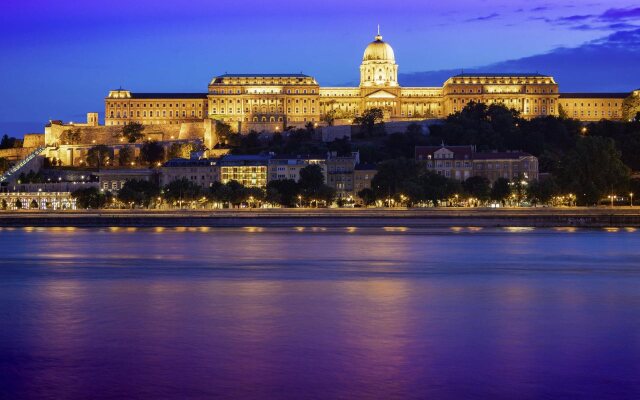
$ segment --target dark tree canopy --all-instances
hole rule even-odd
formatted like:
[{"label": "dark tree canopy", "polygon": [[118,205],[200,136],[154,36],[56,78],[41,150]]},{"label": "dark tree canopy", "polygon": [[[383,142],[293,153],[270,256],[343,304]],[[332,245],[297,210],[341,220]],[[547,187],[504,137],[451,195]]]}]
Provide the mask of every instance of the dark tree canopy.
[{"label": "dark tree canopy", "polygon": [[466,194],[483,202],[488,201],[491,195],[491,183],[487,178],[478,176],[474,176],[469,178],[462,183],[463,189]]},{"label": "dark tree canopy", "polygon": [[90,148],[87,154],[87,164],[92,167],[102,167],[108,164],[111,160],[113,158],[112,149],[111,147],[104,145],[97,145]]},{"label": "dark tree canopy", "polygon": [[626,190],[630,174],[630,170],[622,161],[612,139],[600,137],[585,137],[578,141],[576,147],[564,157],[561,170],[559,176],[561,184],[564,189],[575,193],[578,203],[589,205],[597,204],[600,200],[608,195]]},{"label": "dark tree canopy", "polygon": [[132,206],[138,206],[149,207],[154,200],[160,195],[160,190],[159,186],[152,182],[144,180],[131,180],[126,182],[119,191],[117,197],[120,201],[126,204],[130,204]]},{"label": "dark tree canopy", "polygon": [[141,140],[146,136],[143,132],[145,128],[141,123],[135,122],[129,122],[123,126],[122,131],[116,134],[118,137],[122,137],[127,140],[128,143],[135,143],[140,140]]},{"label": "dark tree canopy", "polygon": [[104,208],[110,199],[109,194],[102,193],[98,188],[92,187],[86,188],[77,190],[71,193],[72,197],[76,199],[76,205],[78,208],[89,209],[95,209]]},{"label": "dark tree canopy", "polygon": [[198,185],[185,178],[180,178],[182,179],[175,180],[169,183],[163,190],[165,199],[172,202],[188,202],[197,200],[201,194],[201,187]]},{"label": "dark tree canopy", "polygon": [[150,167],[160,162],[164,161],[165,155],[164,147],[156,141],[146,141],[142,146],[140,150],[140,157],[141,161],[147,163]]}]

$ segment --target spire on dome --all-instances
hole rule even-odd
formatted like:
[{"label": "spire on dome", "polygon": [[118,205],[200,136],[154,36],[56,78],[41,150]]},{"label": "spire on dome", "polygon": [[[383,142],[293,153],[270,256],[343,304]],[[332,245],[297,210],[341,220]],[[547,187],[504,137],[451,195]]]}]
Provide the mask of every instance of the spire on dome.
[{"label": "spire on dome", "polygon": [[380,33],[380,26],[378,23],[377,28],[377,35],[375,36],[375,40],[378,41],[382,41],[382,37]]}]

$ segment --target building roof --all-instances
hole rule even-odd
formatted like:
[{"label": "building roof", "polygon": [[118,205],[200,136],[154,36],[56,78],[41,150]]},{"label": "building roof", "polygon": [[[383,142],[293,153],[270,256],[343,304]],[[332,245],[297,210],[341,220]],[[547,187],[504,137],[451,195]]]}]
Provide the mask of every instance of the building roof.
[{"label": "building roof", "polygon": [[270,155],[225,155],[219,159],[219,165],[225,166],[240,165],[266,165],[271,157]]},{"label": "building roof", "polygon": [[622,93],[623,92],[614,93],[616,92],[600,93],[591,92],[589,93],[560,93],[560,98],[566,98],[570,99],[585,98],[593,99],[598,98],[606,98],[623,99],[628,97],[630,93],[626,92]]},{"label": "building roof", "polygon": [[510,151],[506,152],[493,152],[473,153],[473,160],[495,160],[516,159],[533,156],[532,155],[524,152],[518,151]]},{"label": "building roof", "polygon": [[180,167],[201,166],[205,166],[216,165],[218,159],[213,158],[207,159],[193,159],[178,158],[167,161],[162,167]]},{"label": "building roof", "polygon": [[299,155],[283,154],[279,155],[270,156],[272,160],[321,160],[326,159],[326,155],[316,154],[305,154]]},{"label": "building roof", "polygon": [[455,77],[547,77],[550,75],[545,75],[538,73],[519,73],[507,72],[495,73],[497,72],[485,73],[480,72],[478,73],[461,73],[454,76]]},{"label": "building roof", "polygon": [[416,146],[415,151],[415,158],[419,160],[421,155],[423,159],[429,158],[426,156],[432,156],[436,151],[444,148],[454,153],[454,159],[471,159],[472,155],[475,151],[475,147],[471,145],[455,146],[444,146]]},{"label": "building roof", "polygon": [[131,92],[131,98],[138,99],[207,99],[207,93],[145,93]]},{"label": "building roof", "polygon": [[415,156],[416,160],[427,160],[431,155],[431,159],[435,159],[432,155],[437,151],[443,148],[453,152],[453,160],[494,160],[517,159],[532,156],[529,154],[521,151],[491,152],[475,152],[475,146],[470,145],[466,146],[440,146],[416,146],[415,151]]},{"label": "building roof", "polygon": [[357,170],[369,171],[374,170],[372,171],[377,171],[377,166],[374,164],[369,163],[367,164],[357,164],[354,169]]},{"label": "building roof", "polygon": [[299,73],[285,73],[263,74],[257,73],[255,74],[225,74],[215,77],[218,78],[250,78],[254,77],[259,78],[270,78],[274,77],[279,78],[288,78],[292,77],[299,78],[306,78],[311,76],[305,74]]}]

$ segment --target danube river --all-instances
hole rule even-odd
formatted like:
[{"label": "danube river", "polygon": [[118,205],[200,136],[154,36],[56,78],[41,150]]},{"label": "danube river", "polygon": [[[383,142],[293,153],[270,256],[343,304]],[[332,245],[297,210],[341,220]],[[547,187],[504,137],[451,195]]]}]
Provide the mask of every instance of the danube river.
[{"label": "danube river", "polygon": [[625,228],[604,230],[497,228],[449,228],[422,230],[415,228],[211,228],[133,229],[24,228],[0,229],[0,399],[191,399],[214,398],[244,399],[267,398],[314,399],[567,399],[640,398],[640,232]]}]

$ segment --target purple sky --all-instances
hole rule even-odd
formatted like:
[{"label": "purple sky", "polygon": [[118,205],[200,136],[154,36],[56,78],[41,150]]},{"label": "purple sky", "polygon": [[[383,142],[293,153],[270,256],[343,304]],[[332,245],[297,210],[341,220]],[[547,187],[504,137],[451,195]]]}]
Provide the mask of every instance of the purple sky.
[{"label": "purple sky", "polygon": [[302,72],[315,76],[322,85],[357,84],[359,63],[365,46],[372,39],[379,22],[384,37],[395,49],[401,83],[408,85],[441,85],[447,75],[461,69],[532,71],[554,74],[563,91],[628,91],[640,87],[637,70],[640,63],[640,7],[636,1],[618,0],[583,2],[560,0],[463,0],[444,2],[418,0],[346,1],[342,0],[270,1],[191,0],[182,2],[161,0],[59,1],[5,0],[0,15],[0,89],[3,93],[0,110],[0,134],[20,135],[26,132],[40,132],[48,119],[80,120],[88,110],[103,112],[103,99],[109,89],[122,87],[137,91],[204,91],[211,77],[226,72]]}]

